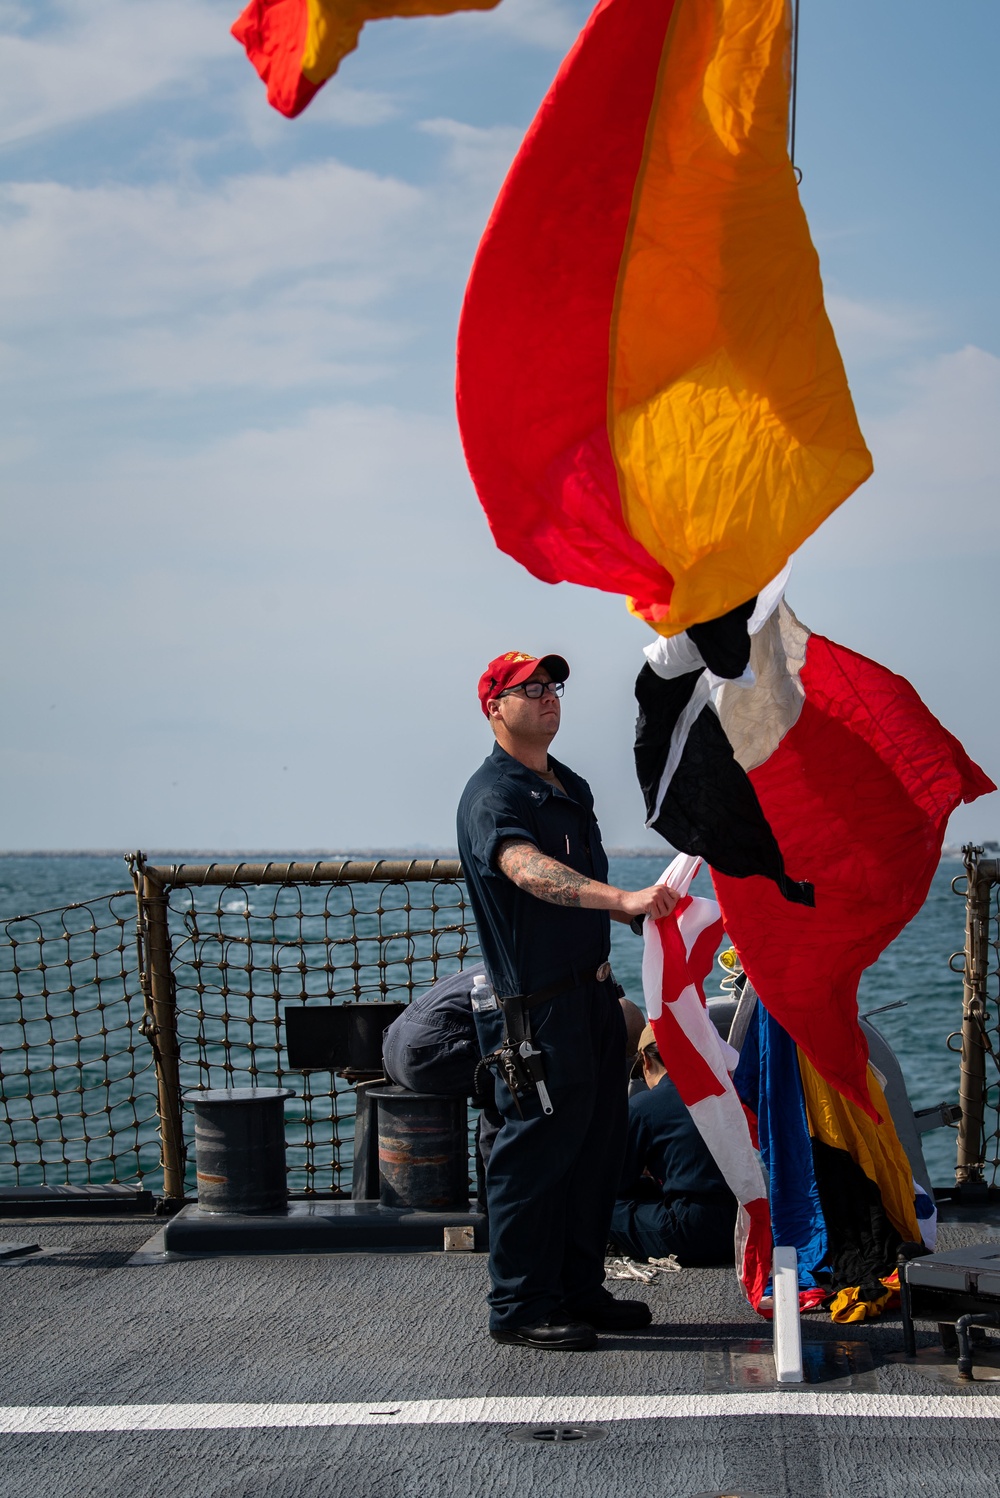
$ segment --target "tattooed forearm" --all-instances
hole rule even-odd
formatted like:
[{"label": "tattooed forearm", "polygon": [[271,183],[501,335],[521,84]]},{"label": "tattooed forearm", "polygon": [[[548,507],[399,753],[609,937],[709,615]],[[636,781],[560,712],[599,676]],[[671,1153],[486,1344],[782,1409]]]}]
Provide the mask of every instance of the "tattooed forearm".
[{"label": "tattooed forearm", "polygon": [[541,900],[561,906],[605,910],[615,919],[627,921],[634,917],[648,915],[656,919],[669,915],[680,896],[668,886],[661,884],[638,891],[627,891],[586,877],[539,851],[533,843],[518,839],[507,839],[501,843],[497,858],[498,868],[518,887]]},{"label": "tattooed forearm", "polygon": [[[601,896],[611,894],[609,887],[580,874],[541,852],[532,843],[510,840],[503,843],[497,861],[502,872],[523,890],[549,903],[570,907],[585,905],[595,909]],[[588,895],[597,896],[597,900],[587,899]]]}]

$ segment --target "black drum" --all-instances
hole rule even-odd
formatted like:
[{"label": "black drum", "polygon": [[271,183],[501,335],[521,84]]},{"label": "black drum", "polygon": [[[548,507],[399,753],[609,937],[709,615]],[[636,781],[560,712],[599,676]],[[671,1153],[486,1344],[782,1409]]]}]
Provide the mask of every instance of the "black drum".
[{"label": "black drum", "polygon": [[193,1108],[195,1121],[195,1152],[198,1204],[202,1211],[256,1215],[287,1212],[288,1193],[286,1171],[284,1117],[284,1101],[295,1094],[288,1088],[250,1088],[192,1090],[184,1095],[184,1102]]},{"label": "black drum", "polygon": [[469,1202],[469,1173],[467,1108],[466,1099],[410,1092],[399,1087],[378,1087],[368,1094],[376,1101],[381,1204],[386,1207],[431,1210],[468,1211]]}]

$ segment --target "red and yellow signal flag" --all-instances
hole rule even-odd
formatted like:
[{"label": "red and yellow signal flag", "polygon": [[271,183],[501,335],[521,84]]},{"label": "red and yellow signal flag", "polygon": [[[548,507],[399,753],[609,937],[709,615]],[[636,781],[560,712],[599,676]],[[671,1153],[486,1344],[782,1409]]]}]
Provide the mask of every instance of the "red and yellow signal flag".
[{"label": "red and yellow signal flag", "polygon": [[343,57],[357,47],[360,33],[366,21],[396,17],[442,15],[462,11],[493,9],[500,0],[251,0],[232,28],[232,34],[240,41],[267,88],[268,102],[287,117],[298,116],[326,81],[334,75]]},{"label": "red and yellow signal flag", "polygon": [[514,161],[478,250],[465,298],[458,343],[458,412],[468,466],[498,545],[546,582],[564,580],[630,595],[630,607],[662,634],[672,635],[749,600],[780,571],[788,557],[872,471],[825,308],[818,265],[786,147],[790,30],[787,0],[601,0],[549,91]]}]

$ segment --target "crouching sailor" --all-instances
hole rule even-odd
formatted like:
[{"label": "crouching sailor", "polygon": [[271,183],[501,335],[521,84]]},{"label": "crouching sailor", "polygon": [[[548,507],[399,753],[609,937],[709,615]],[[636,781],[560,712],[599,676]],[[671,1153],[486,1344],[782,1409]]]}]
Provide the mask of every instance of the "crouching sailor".
[{"label": "crouching sailor", "polygon": [[616,1249],[639,1260],[676,1254],[683,1266],[704,1266],[732,1264],[737,1204],[662,1063],[651,1026],[647,1025],[640,1036],[639,1053],[646,1088],[630,1098],[626,1156],[611,1225],[611,1240]]},{"label": "crouching sailor", "polygon": [[490,1233],[490,1333],[499,1341],[556,1350],[594,1347],[597,1329],[638,1329],[652,1320],[647,1305],[617,1300],[604,1288],[604,1258],[625,1140],[627,1104],[622,1071],[626,1032],[609,963],[610,915],[627,923],[638,914],[668,915],[677,897],[663,885],[632,893],[607,885],[608,864],[586,782],[547,754],[560,722],[560,700],[569,668],[560,656],[533,657],[512,651],[490,663],[479,684],[479,699],[496,737],[496,747],[465,788],[458,811],[458,844],[492,994],[474,1014],[482,1050],[497,1068],[496,1096],[503,1121],[486,1170]]},{"label": "crouching sailor", "polygon": [[482,1110],[477,1127],[477,1176],[480,1205],[485,1208],[485,1166],[502,1120],[495,1106],[493,1076],[482,1064],[473,1015],[473,996],[486,989],[485,971],[481,968],[463,970],[442,979],[412,1001],[383,1034],[383,1066],[389,1080],[414,1092],[469,1098]]}]

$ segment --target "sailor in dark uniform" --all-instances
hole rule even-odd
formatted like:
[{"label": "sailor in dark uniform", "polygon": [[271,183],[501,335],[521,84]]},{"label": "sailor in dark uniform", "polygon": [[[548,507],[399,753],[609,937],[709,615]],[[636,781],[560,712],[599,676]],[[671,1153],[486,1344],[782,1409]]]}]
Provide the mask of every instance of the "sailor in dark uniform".
[{"label": "sailor in dark uniform", "polygon": [[620,1251],[639,1260],[676,1254],[682,1265],[693,1266],[732,1264],[737,1204],[662,1063],[651,1027],[647,1025],[640,1038],[639,1051],[646,1088],[630,1098],[626,1156],[612,1220],[611,1241]]},{"label": "sailor in dark uniform", "polygon": [[441,979],[413,1000],[383,1034],[383,1064],[389,1080],[411,1091],[470,1097],[475,1091],[475,1073],[481,1059],[473,1021],[470,995],[476,977],[485,973],[481,965],[478,969],[466,969]]},{"label": "sailor in dark uniform", "polygon": [[480,1204],[485,1208],[485,1167],[502,1119],[496,1109],[493,1074],[480,1065],[481,1055],[473,1015],[471,996],[475,983],[485,984],[485,969],[480,965],[447,976],[414,999],[383,1033],[383,1066],[389,1080],[413,1092],[470,1098],[481,1111],[477,1127],[477,1176]]},{"label": "sailor in dark uniform", "polygon": [[609,962],[611,915],[627,924],[639,914],[668,915],[677,897],[663,885],[631,893],[606,884],[608,865],[587,783],[547,753],[560,721],[560,700],[569,668],[560,656],[535,657],[511,651],[491,663],[479,682],[479,700],[497,739],[493,752],[468,783],[458,810],[458,844],[493,996],[475,1015],[483,1055],[524,1056],[530,1084],[519,1085],[516,1068],[497,1079],[497,1103],[504,1121],[490,1158],[486,1179],[490,1221],[490,1333],[497,1341],[570,1350],[595,1346],[595,1329],[638,1329],[652,1319],[643,1303],[615,1300],[603,1286],[605,1248],[624,1147],[627,1102],[622,1077],[624,1025]]}]

